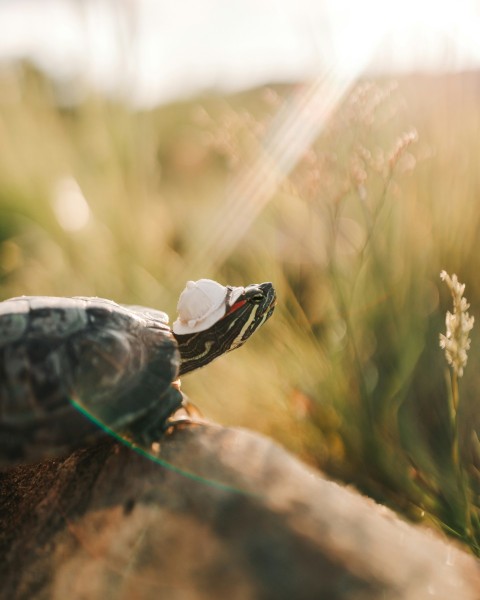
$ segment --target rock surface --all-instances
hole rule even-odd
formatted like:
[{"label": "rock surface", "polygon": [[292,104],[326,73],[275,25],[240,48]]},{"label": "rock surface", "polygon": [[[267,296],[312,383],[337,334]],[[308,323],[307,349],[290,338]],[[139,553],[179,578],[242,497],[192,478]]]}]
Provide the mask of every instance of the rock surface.
[{"label": "rock surface", "polygon": [[0,597],[5,599],[102,600],[106,599],[141,600],[164,598],[168,600],[226,599],[424,600],[431,598],[450,600],[478,600],[480,596],[480,570],[476,559],[430,532],[405,523],[388,510],[352,491],[326,480],[266,438],[248,431],[207,424],[176,431],[162,443],[158,463],[108,438],[65,459],[18,467],[0,474]]}]

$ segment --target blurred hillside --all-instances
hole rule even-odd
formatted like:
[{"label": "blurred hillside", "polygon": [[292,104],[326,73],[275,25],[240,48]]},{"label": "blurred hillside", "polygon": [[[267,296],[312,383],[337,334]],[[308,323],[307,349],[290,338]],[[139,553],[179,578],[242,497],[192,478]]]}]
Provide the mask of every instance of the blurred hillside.
[{"label": "blurred hillside", "polygon": [[[146,111],[136,111],[93,94],[76,106],[59,100],[54,85],[25,64],[0,74],[0,298],[24,294],[99,295],[119,302],[157,306],[174,316],[177,297],[187,279],[205,277],[236,285],[269,280],[277,287],[279,301],[275,315],[245,348],[184,379],[183,388],[207,416],[226,424],[244,425],[271,435],[313,464],[417,519],[425,516],[476,547],[465,531],[465,498],[458,498],[451,446],[446,362],[437,342],[451,301],[439,278],[440,269],[459,274],[474,316],[480,314],[479,194],[480,75],[466,74],[438,77],[412,76],[390,81],[363,82],[351,90],[318,139],[259,214],[249,202],[228,212],[229,184],[262,147],[270,124],[294,90],[288,87],[263,88],[230,97],[210,96]],[[461,381],[460,432],[469,504],[476,508],[479,487],[476,431],[479,424],[479,342],[474,328],[468,366]],[[227,251],[220,240],[252,222],[234,247]]]}]

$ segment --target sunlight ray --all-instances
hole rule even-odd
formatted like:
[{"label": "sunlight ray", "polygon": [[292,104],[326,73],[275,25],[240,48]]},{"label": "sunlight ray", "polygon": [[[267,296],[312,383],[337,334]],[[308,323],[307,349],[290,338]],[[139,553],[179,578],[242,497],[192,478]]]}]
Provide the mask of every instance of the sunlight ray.
[{"label": "sunlight ray", "polygon": [[[202,251],[195,251],[195,256],[186,261],[190,277],[200,273],[213,273],[227,258],[247,232],[260,212],[271,199],[281,183],[288,175],[323,129],[332,113],[362,71],[357,63],[357,68],[353,70],[331,68],[326,73],[307,84],[295,89],[280,107],[264,137],[259,143],[256,156],[233,179],[225,201],[201,242],[195,245]],[[372,53],[367,52],[360,66],[365,67]]]}]

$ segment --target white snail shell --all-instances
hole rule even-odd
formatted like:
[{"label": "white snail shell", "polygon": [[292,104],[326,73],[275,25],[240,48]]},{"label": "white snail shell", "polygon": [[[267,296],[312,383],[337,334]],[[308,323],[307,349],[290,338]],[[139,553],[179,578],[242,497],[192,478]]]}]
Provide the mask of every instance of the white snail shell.
[{"label": "white snail shell", "polygon": [[223,317],[236,300],[244,291],[244,287],[238,287],[232,288],[228,297],[228,288],[215,281],[208,279],[201,279],[195,282],[193,281],[188,281],[185,288],[181,294],[177,305],[178,317],[174,323],[172,328],[174,333],[182,335],[206,330]]}]

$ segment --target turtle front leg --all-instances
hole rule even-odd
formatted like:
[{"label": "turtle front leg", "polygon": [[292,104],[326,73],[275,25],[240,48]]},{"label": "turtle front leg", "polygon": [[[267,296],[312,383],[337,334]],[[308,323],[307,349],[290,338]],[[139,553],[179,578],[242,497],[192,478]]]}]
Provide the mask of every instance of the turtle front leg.
[{"label": "turtle front leg", "polygon": [[165,424],[165,433],[172,433],[177,427],[185,425],[202,424],[206,422],[200,410],[188,397],[188,396],[181,391],[181,383],[179,378],[176,381],[172,382],[172,386],[180,392],[182,396],[181,406],[169,417]]}]

